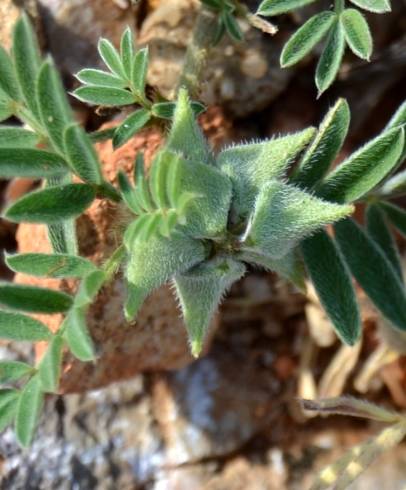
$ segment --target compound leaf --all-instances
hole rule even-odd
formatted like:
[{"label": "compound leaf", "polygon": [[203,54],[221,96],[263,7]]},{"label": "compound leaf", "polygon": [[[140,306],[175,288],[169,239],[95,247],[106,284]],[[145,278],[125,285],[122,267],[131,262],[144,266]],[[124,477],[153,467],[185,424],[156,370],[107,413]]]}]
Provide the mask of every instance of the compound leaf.
[{"label": "compound leaf", "polygon": [[301,248],[304,258],[306,267],[322,304],[333,324],[335,331],[343,342],[349,345],[354,345],[359,339],[361,332],[361,321],[355,292],[349,272],[334,242],[325,231],[321,230],[315,235],[304,240],[301,244]]},{"label": "compound leaf", "polygon": [[327,33],[333,24],[336,17],[336,13],[330,11],[326,11],[315,15],[306,22],[291,37],[284,46],[281,54],[280,63],[283,68],[291,66],[304,58]]},{"label": "compound leaf", "polygon": [[133,34],[131,28],[128,26],[125,30],[121,38],[120,47],[120,56],[123,68],[128,79],[131,79],[133,59],[134,59],[134,43]]},{"label": "compound leaf", "polygon": [[40,53],[38,43],[32,27],[27,15],[23,14],[15,25],[13,35],[13,56],[17,79],[22,93],[28,106],[35,115],[39,116],[36,93],[36,84],[39,70],[41,63]]},{"label": "compound leaf", "polygon": [[11,59],[9,55],[4,48],[0,45],[0,89],[11,99],[15,101],[19,101],[21,97],[17,80],[13,64]]},{"label": "compound leaf", "polygon": [[221,17],[227,32],[232,39],[237,42],[241,42],[243,39],[243,34],[239,25],[234,15],[230,12],[226,10],[223,10]]},{"label": "compound leaf", "polygon": [[115,131],[113,138],[113,145],[114,149],[118,148],[124,144],[130,139],[148,123],[151,117],[151,114],[149,110],[142,108],[137,110],[125,119]]},{"label": "compound leaf", "polygon": [[104,62],[109,69],[118,77],[124,79],[126,78],[126,74],[119,54],[116,49],[110,41],[104,38],[100,38],[98,45],[98,50]]},{"label": "compound leaf", "polygon": [[84,362],[95,360],[95,352],[94,345],[89,333],[86,323],[86,315],[85,308],[73,308],[69,313],[63,324],[64,330],[64,337],[70,350],[75,357]]},{"label": "compound leaf", "polygon": [[402,235],[406,237],[406,211],[402,208],[391,203],[387,202],[381,202],[380,205],[383,210],[390,221],[397,229]]},{"label": "compound leaf", "polygon": [[127,90],[120,88],[101,86],[83,86],[85,87],[80,87],[73,92],[74,96],[81,101],[96,105],[109,106],[118,106],[129,105],[135,103],[134,96]]},{"label": "compound leaf", "polygon": [[63,138],[65,127],[72,122],[73,118],[72,112],[60,77],[52,62],[49,60],[44,62],[39,72],[37,87],[37,100],[42,123],[55,147],[63,152],[64,149]]},{"label": "compound leaf", "polygon": [[344,34],[347,44],[356,56],[369,61],[373,48],[373,42],[370,30],[367,22],[365,18],[358,10],[352,9],[345,9],[339,17],[344,29]]},{"label": "compound leaf", "polygon": [[363,9],[371,12],[380,13],[390,12],[391,10],[391,6],[389,0],[350,0],[353,4]]},{"label": "compound leaf", "polygon": [[0,433],[10,424],[11,424],[15,416],[18,404],[19,394],[18,390],[12,389],[2,389],[0,392]]},{"label": "compound leaf", "polygon": [[11,221],[18,222],[41,223],[51,224],[60,222],[64,220],[78,216],[89,206],[95,197],[95,191],[90,185],[84,184],[65,184],[67,185],[55,186],[32,192],[21,198],[10,206],[5,213],[5,217]]},{"label": "compound leaf", "polygon": [[325,91],[326,91],[336,78],[344,54],[345,46],[345,39],[343,26],[337,19],[335,23],[331,28],[324,48],[317,65],[316,72],[316,85],[320,96]]},{"label": "compound leaf", "polygon": [[6,262],[9,268],[13,271],[39,277],[56,278],[67,278],[76,277],[81,278],[97,269],[95,265],[87,259],[77,256],[66,254],[53,254],[28,253],[24,254],[6,255]]},{"label": "compound leaf", "polygon": [[32,373],[34,370],[34,368],[28,364],[18,361],[0,361],[0,383],[7,383],[14,382],[19,380],[25,376]]},{"label": "compound leaf", "polygon": [[367,232],[372,239],[380,248],[383,253],[384,253],[403,283],[403,275],[399,252],[396,243],[387,223],[387,218],[381,206],[377,204],[371,204],[367,207],[366,214]]},{"label": "compound leaf", "polygon": [[335,226],[335,236],[345,260],[355,278],[375,305],[392,324],[401,330],[406,330],[406,299],[405,288],[391,264],[380,248],[357,223],[350,219],[339,222]]},{"label": "compound leaf", "polygon": [[14,126],[0,126],[0,149],[5,148],[31,148],[35,147],[39,140],[38,136],[35,132],[18,127]]},{"label": "compound leaf", "polygon": [[118,176],[118,182],[121,194],[124,200],[127,205],[135,214],[139,215],[143,214],[143,210],[137,198],[134,187],[131,184],[127,176],[123,171],[119,171]]},{"label": "compound leaf", "polygon": [[72,304],[72,298],[65,293],[45,288],[2,282],[0,285],[0,304],[8,308],[27,312],[42,313],[46,313],[50,314],[54,313],[67,311]]},{"label": "compound leaf", "polygon": [[4,92],[0,89],[0,122],[5,120],[9,118],[9,117],[13,115],[14,111],[13,103]]},{"label": "compound leaf", "polygon": [[350,110],[347,102],[343,99],[338,99],[334,106],[330,109],[321,123],[316,136],[311,143],[304,154],[294,175],[292,181],[302,187],[310,188],[317,184],[325,175],[342,147],[349,128],[350,120]]},{"label": "compound leaf", "polygon": [[0,338],[9,340],[22,341],[28,341],[35,342],[48,340],[53,336],[45,325],[37,320],[22,314],[0,311]]},{"label": "compound leaf", "polygon": [[4,178],[23,177],[36,179],[41,178],[61,177],[70,170],[63,158],[56,154],[47,151],[31,148],[18,147],[8,148],[0,148],[0,176]]},{"label": "compound leaf", "polygon": [[395,128],[381,134],[354,153],[333,171],[329,174],[318,190],[318,194],[322,195],[324,198],[338,202],[352,202],[363,197],[368,192],[376,186],[394,167],[397,163],[402,152],[404,144],[404,133],[403,129]]},{"label": "compound leaf", "polygon": [[131,80],[133,88],[137,92],[138,96],[143,96],[145,92],[146,81],[148,65],[149,61],[149,51],[147,47],[137,51],[133,62]]},{"label": "compound leaf", "polygon": [[64,340],[61,335],[57,334],[51,340],[38,368],[43,391],[51,393],[55,393],[57,390],[60,376],[62,359],[62,353],[64,344]]},{"label": "compound leaf", "polygon": [[127,86],[127,82],[110,73],[106,72],[102,70],[94,69],[83,69],[75,75],[78,80],[86,85],[107,87],[114,88],[124,88]]},{"label": "compound leaf", "polygon": [[64,146],[70,165],[73,170],[82,180],[91,184],[101,185],[103,181],[100,165],[98,157],[89,137],[86,133],[80,126],[74,124],[67,127],[64,133]]},{"label": "compound leaf", "polygon": [[288,12],[302,7],[311,3],[316,0],[264,0],[259,6],[257,14],[265,16],[273,16]]},{"label": "compound leaf", "polygon": [[100,270],[96,270],[85,276],[80,284],[79,288],[74,300],[74,304],[76,308],[81,308],[89,305],[94,299],[105,282],[106,280],[106,275],[104,271]]},{"label": "compound leaf", "polygon": [[15,430],[18,442],[24,447],[27,447],[31,443],[39,417],[43,403],[44,396],[40,379],[38,375],[34,375],[31,379],[24,387],[20,395],[17,408],[15,424]]}]

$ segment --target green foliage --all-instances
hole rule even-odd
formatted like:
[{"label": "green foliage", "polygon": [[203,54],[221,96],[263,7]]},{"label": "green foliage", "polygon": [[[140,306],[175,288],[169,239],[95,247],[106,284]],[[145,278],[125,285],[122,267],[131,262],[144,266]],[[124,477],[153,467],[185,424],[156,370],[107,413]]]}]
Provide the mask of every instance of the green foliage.
[{"label": "green foliage", "polygon": [[55,278],[68,278],[75,277],[82,278],[97,269],[96,266],[91,262],[84,258],[65,254],[53,254],[28,253],[24,254],[7,255],[6,260],[7,266],[13,271],[40,277]]},{"label": "green foliage", "polygon": [[230,177],[235,190],[233,202],[233,208],[239,216],[245,217],[251,212],[257,195],[262,186],[272,179],[279,179],[284,177],[289,166],[312,139],[315,133],[313,127],[309,129],[293,134],[261,142],[234,146],[225,149],[218,155],[217,165],[220,170]]},{"label": "green foliage", "polygon": [[335,235],[342,253],[353,275],[368,295],[375,305],[394,326],[401,330],[406,330],[406,292],[403,284],[391,263],[375,241],[352,220],[345,220],[335,225]]},{"label": "green foliage", "polygon": [[[94,105],[109,106],[118,106],[135,105],[136,109],[113,131],[113,145],[116,150],[148,124],[160,119],[164,121],[173,117],[176,105],[174,102],[164,101],[160,98],[156,101],[150,98],[146,90],[149,55],[148,47],[139,49],[135,49],[132,31],[127,27],[122,36],[120,46],[120,52],[106,39],[101,40],[98,47],[100,55],[110,72],[97,69],[84,69],[77,73],[76,78],[85,85],[74,91],[73,95],[80,100]],[[202,104],[195,102],[193,106],[194,114],[198,115],[202,110]]]},{"label": "green foliage", "polygon": [[85,132],[80,126],[74,125],[68,125],[63,133],[63,142],[68,161],[75,174],[79,176],[84,182],[97,185],[102,185],[103,179],[97,155],[90,141]]},{"label": "green foliage", "polygon": [[4,311],[0,311],[0,338],[3,339],[19,341],[29,341],[34,342],[48,340],[51,338],[51,333],[44,324],[32,318],[19,313],[12,313]]},{"label": "green foliage", "polygon": [[2,432],[8,425],[12,423],[16,413],[18,403],[19,395],[18,391],[13,389],[0,389],[0,432]]},{"label": "green foliage", "polygon": [[394,238],[389,228],[387,219],[384,212],[378,204],[372,204],[367,207],[366,214],[367,231],[370,237],[386,256],[389,261],[403,283],[403,275],[399,252]]},{"label": "green foliage", "polygon": [[369,27],[365,18],[358,10],[352,9],[345,9],[341,15],[341,20],[344,30],[345,39],[348,45],[355,55],[363,59],[369,60],[372,53],[373,46],[373,42]]},{"label": "green foliage", "polygon": [[235,1],[230,0],[201,0],[201,3],[207,8],[217,14],[217,30],[213,44],[218,44],[226,32],[233,41],[238,42],[242,41],[244,37],[236,17],[242,13],[238,11]]},{"label": "green foliage", "polygon": [[359,199],[366,194],[382,181],[383,178],[395,167],[398,162],[402,152],[404,144],[404,130],[395,128],[381,134],[356,152],[329,174],[319,188],[319,193],[326,198],[333,201],[342,202],[352,202]]},{"label": "green foliage", "polygon": [[59,381],[62,357],[62,352],[64,341],[61,335],[55,335],[50,342],[47,350],[38,367],[38,371],[43,391],[52,393],[57,391]]},{"label": "green foliage", "polygon": [[[372,53],[373,42],[369,26],[364,16],[357,10],[353,8],[344,9],[345,0],[333,0],[334,11],[328,10],[318,13],[307,20],[291,37],[283,48],[280,60],[281,67],[290,67],[304,58],[322,39],[327,37],[317,66],[315,79],[318,90],[319,96],[329,88],[336,78],[342,61],[346,45],[350,48],[353,53],[360,58],[369,61]],[[257,14],[265,16],[274,16],[286,13],[314,2],[314,0],[263,0],[259,6]],[[390,5],[388,0],[351,0],[357,7],[371,12],[382,13],[390,11]]]},{"label": "green foliage", "polygon": [[[351,345],[361,337],[358,309],[351,274],[395,328],[406,330],[406,304],[405,289],[391,227],[406,233],[406,213],[389,199],[406,191],[406,172],[395,173],[405,155],[405,105],[401,106],[381,134],[330,171],[348,132],[350,113],[346,101],[339,99],[318,127],[271,139],[228,147],[215,154],[204,137],[196,118],[204,106],[191,100],[185,88],[179,88],[176,101],[167,101],[146,87],[148,48],[136,49],[130,28],[124,32],[118,51],[107,39],[100,42],[99,50],[108,70],[84,69],[76,77],[85,84],[74,92],[77,98],[103,105],[135,105],[135,109],[119,127],[89,134],[75,123],[61,80],[51,60],[42,61],[28,19],[24,16],[16,26],[12,56],[0,49],[0,119],[15,115],[27,128],[0,126],[0,177],[26,177],[41,179],[39,188],[16,201],[4,212],[7,220],[46,224],[53,252],[48,254],[33,253],[7,256],[6,261],[12,271],[42,277],[79,279],[75,295],[69,296],[63,292],[8,283],[0,283],[0,302],[7,311],[0,311],[0,339],[49,343],[43,357],[36,367],[10,360],[0,363],[0,383],[16,383],[19,389],[0,390],[0,428],[14,422],[18,439],[23,446],[31,441],[45,393],[57,392],[65,349],[84,362],[97,360],[97,350],[86,323],[88,308],[122,265],[129,293],[123,309],[128,320],[133,320],[146,297],[157,288],[171,281],[186,324],[193,354],[197,356],[202,349],[213,314],[227,289],[246,272],[247,265],[274,271],[303,290],[308,275],[340,338]],[[328,39],[318,67],[318,85],[322,91],[334,80],[346,42],[361,56],[369,58],[370,46],[364,23],[357,11],[338,9],[317,14],[291,38],[281,58],[287,66],[301,59],[324,35]],[[85,211],[96,197],[121,203],[124,228],[118,249],[100,268],[78,254],[74,219]],[[123,172],[117,172],[118,188],[106,182],[93,143],[111,138],[116,149],[145,126],[157,123],[167,136],[148,169],[140,152],[136,158],[133,179]],[[205,6],[218,13],[220,29],[237,39],[241,36],[234,17],[243,15],[238,3],[230,0],[204,0]],[[56,334],[26,313],[61,313],[63,318]],[[355,200],[368,204],[366,230],[346,218],[353,212]],[[308,2],[267,0],[263,12],[286,12]],[[381,0],[365,1],[371,9],[386,9]],[[325,226],[335,223],[335,237],[326,234]]]},{"label": "green foliage", "polygon": [[246,268],[242,263],[227,257],[218,256],[217,258],[199,265],[182,274],[177,275],[174,282],[191,344],[191,350],[194,356],[198,356],[202,349],[203,345],[211,319],[227,289],[236,281],[244,275]]},{"label": "green foliage", "polygon": [[50,178],[61,177],[66,174],[69,170],[66,163],[59,155],[47,151],[30,148],[24,148],[24,145],[20,146],[18,142],[18,137],[16,144],[11,147],[0,148],[0,176],[4,178],[20,177],[33,178]]},{"label": "green foliage", "polygon": [[29,446],[33,437],[35,429],[41,410],[43,404],[44,396],[41,381],[39,375],[34,375],[23,389],[19,397],[16,411],[15,430],[18,441],[24,447]]},{"label": "green foliage", "polygon": [[344,54],[345,46],[345,39],[343,26],[339,19],[336,19],[329,32],[327,39],[316,68],[315,80],[319,96],[325,91],[326,91],[336,78]]},{"label": "green foliage", "polygon": [[83,308],[74,308],[66,318],[64,325],[64,336],[69,347],[73,355],[80,360],[84,362],[89,361],[93,361],[95,358],[95,352],[92,340],[89,334],[86,324],[85,309]]},{"label": "green foliage", "polygon": [[354,345],[359,339],[361,335],[361,322],[354,289],[349,272],[333,240],[323,229],[315,235],[303,241],[301,247],[307,269],[322,304],[329,316],[339,337],[348,345]]},{"label": "green foliage", "polygon": [[114,134],[113,141],[113,147],[117,148],[121,146],[125,143],[135,134],[146,125],[151,118],[151,113],[147,110],[142,108],[137,110],[130,115],[125,120],[117,129]]},{"label": "green foliage", "polygon": [[186,190],[180,191],[184,175],[191,167],[179,156],[171,152],[163,151],[155,159],[152,166],[149,180],[144,176],[144,163],[141,153],[137,161],[135,178],[137,185],[134,190],[124,172],[119,174],[119,182],[123,198],[132,211],[140,217],[128,227],[124,237],[125,243],[133,244],[135,239],[146,241],[156,232],[169,238],[176,225],[186,225],[186,211],[192,200],[200,195]]},{"label": "green foliage", "polygon": [[280,64],[284,68],[293,65],[305,57],[322,39],[327,33],[336,19],[336,14],[332,12],[326,11],[315,15],[308,20],[289,40],[285,45],[281,54]]},{"label": "green foliage", "polygon": [[32,366],[23,362],[15,361],[0,361],[0,383],[8,383],[20,380],[22,378],[30,374],[32,374],[33,370]]},{"label": "green foliage", "polygon": [[37,88],[37,98],[40,115],[43,127],[45,127],[48,135],[55,148],[63,152],[64,146],[64,131],[65,127],[73,122],[73,116],[63,86],[58,73],[52,62],[47,60],[43,64],[38,75]]},{"label": "green foliage", "polygon": [[[15,149],[29,148],[33,148],[37,145],[39,141],[39,137],[35,132],[18,127],[12,126],[0,126],[0,148]],[[0,162],[2,159],[0,157]]]},{"label": "green foliage", "polygon": [[35,191],[21,198],[9,207],[5,213],[5,217],[11,221],[17,222],[44,223],[51,224],[59,222],[66,219],[79,216],[83,211],[89,207],[95,197],[95,192],[93,188],[86,184],[66,184],[68,185],[50,187],[41,190]]},{"label": "green foliage", "polygon": [[38,116],[39,114],[36,88],[36,84],[41,61],[38,43],[28,18],[25,13],[17,22],[14,28],[13,39],[13,47],[12,51],[13,55],[14,66],[19,88],[23,96],[25,102],[33,115]]},{"label": "green foliage", "polygon": [[344,99],[338,99],[335,105],[330,109],[320,125],[317,134],[307,149],[299,163],[292,179],[296,184],[306,188],[312,188],[320,182],[328,171],[331,165],[341,149],[348,131],[350,120],[350,112],[348,104]]},{"label": "green foliage", "polygon": [[298,245],[303,238],[312,234],[317,230],[326,225],[341,219],[353,212],[354,208],[350,205],[343,206],[321,200],[294,186],[273,180],[264,185],[258,195],[253,213],[245,235],[242,240],[243,247],[250,250],[268,255],[272,258],[279,259]]},{"label": "green foliage", "polygon": [[50,313],[64,312],[70,308],[72,301],[71,297],[65,293],[48,289],[29,286],[5,283],[0,283],[0,304],[8,308],[27,312],[42,313]]}]

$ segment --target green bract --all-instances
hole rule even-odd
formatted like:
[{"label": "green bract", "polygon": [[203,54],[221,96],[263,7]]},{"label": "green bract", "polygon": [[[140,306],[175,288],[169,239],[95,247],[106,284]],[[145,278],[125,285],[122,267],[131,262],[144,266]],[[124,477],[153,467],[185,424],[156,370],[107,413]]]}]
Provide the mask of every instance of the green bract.
[{"label": "green bract", "polygon": [[[320,95],[329,88],[337,76],[345,50],[346,44],[353,53],[360,58],[369,61],[373,50],[373,41],[367,21],[363,14],[354,8],[345,8],[345,0],[335,0],[333,3],[334,9],[321,12],[312,16],[292,35],[283,48],[280,59],[280,63],[282,67],[292,66],[301,60],[320,42],[325,38],[325,43],[317,66],[315,81]],[[257,14],[265,16],[274,16],[292,11],[314,2],[316,0],[263,0],[258,8]],[[360,8],[371,12],[382,13],[390,11],[390,5],[389,0],[351,0],[353,4]]]}]

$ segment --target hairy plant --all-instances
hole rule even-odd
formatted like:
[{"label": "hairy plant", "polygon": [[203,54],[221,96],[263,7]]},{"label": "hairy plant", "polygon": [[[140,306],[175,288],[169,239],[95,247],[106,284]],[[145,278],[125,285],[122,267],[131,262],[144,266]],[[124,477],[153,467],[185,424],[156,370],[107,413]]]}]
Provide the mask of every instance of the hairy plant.
[{"label": "hairy plant", "polygon": [[[15,26],[12,55],[0,48],[0,111],[3,120],[14,114],[26,127],[0,126],[0,177],[30,177],[41,181],[40,188],[22,197],[4,211],[5,218],[12,221],[47,224],[53,254],[10,254],[5,259],[12,270],[36,276],[79,279],[76,295],[8,283],[0,283],[0,338],[31,342],[48,341],[46,353],[36,366],[6,361],[0,363],[0,379],[4,386],[0,393],[0,429],[14,422],[18,441],[25,446],[31,442],[45,393],[57,392],[64,348],[81,361],[96,361],[95,348],[86,325],[87,308],[120,267],[129,287],[124,310],[129,321],[134,319],[145,298],[160,285],[171,281],[189,334],[191,349],[195,357],[200,353],[212,317],[228,288],[246,273],[248,266],[274,271],[303,289],[306,274],[310,276],[339,337],[348,344],[356,343],[362,332],[351,273],[396,330],[406,330],[406,295],[397,252],[388,221],[405,233],[406,212],[389,201],[406,190],[406,172],[394,173],[405,156],[404,126],[406,119],[406,103],[399,109],[382,133],[330,170],[348,132],[350,115],[347,103],[339,98],[319,126],[265,140],[233,145],[213,154],[196,120],[196,112],[186,90],[180,88],[176,103],[170,105],[170,128],[165,142],[146,173],[141,153],[136,158],[133,180],[119,172],[117,189],[105,181],[92,140],[116,136],[117,132],[89,134],[76,124],[57,71],[49,58],[42,60],[28,19],[24,15]],[[112,73],[84,70],[77,76],[88,85],[75,91],[75,95],[96,104],[135,104],[134,115],[145,109],[152,114],[157,105],[145,96],[146,52],[131,49],[129,30],[124,33],[120,55],[107,40],[100,43],[100,50]],[[94,199],[108,199],[127,208],[131,216],[122,237],[122,244],[101,267],[78,255],[74,220],[90,206]],[[57,333],[51,333],[46,326],[26,313],[48,314],[60,312],[65,316]],[[368,202],[366,229],[350,218],[356,202]],[[325,227],[334,224],[335,237]]]},{"label": "hairy plant", "polygon": [[[291,37],[284,46],[280,58],[281,67],[289,67],[297,63],[312,51],[319,42],[326,39],[316,70],[315,80],[320,96],[334,82],[342,61],[346,46],[359,58],[369,61],[373,50],[373,39],[366,19],[360,11],[354,8],[346,8],[344,0],[334,0],[332,8],[314,15],[307,20]],[[310,4],[316,0],[263,0],[259,6],[257,14],[264,16],[275,16],[289,12]],[[349,0],[353,5],[369,12],[380,13],[390,12],[391,8],[389,0]]]}]

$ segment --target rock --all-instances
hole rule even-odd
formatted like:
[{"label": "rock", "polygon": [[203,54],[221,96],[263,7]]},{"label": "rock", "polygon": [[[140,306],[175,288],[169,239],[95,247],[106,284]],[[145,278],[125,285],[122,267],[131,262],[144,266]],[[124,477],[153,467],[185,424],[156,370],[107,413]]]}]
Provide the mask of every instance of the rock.
[{"label": "rock", "polygon": [[130,1],[124,0],[71,0],[67,2],[63,0],[38,0],[46,41],[46,46],[55,59],[58,65],[65,73],[70,75],[85,67],[95,67],[102,63],[97,52],[97,44],[100,37],[106,37],[119,47],[121,35],[128,24],[135,30],[135,14]]},{"label": "rock", "polygon": [[23,8],[28,12],[37,28],[38,26],[38,16],[36,0],[22,0],[18,1],[8,0],[1,0],[0,5],[0,17],[1,21],[0,26],[0,45],[7,50],[10,50],[12,42],[12,34],[14,25],[21,13]]},{"label": "rock", "polygon": [[[208,64],[204,71],[204,80],[202,80],[202,100],[209,105],[218,104],[237,117],[245,116],[264,108],[282,92],[292,77],[294,70],[280,70],[279,65],[279,56],[282,45],[279,38],[265,35],[245,22],[240,22],[246,39],[240,43],[234,43],[227,37],[211,51]],[[151,59],[148,80],[151,85],[157,88],[167,98],[173,97],[181,70],[186,49],[191,39],[193,26],[199,4],[196,0],[170,0],[159,3],[155,10],[146,18],[140,29],[139,43],[149,46]]]},{"label": "rock", "polygon": [[[266,369],[259,369],[255,359],[247,359],[236,349],[225,351],[217,347],[212,349],[208,356],[182,370],[159,377],[153,387],[153,409],[165,446],[168,463],[172,465],[189,464],[206,458],[221,457],[232,453],[252,438],[260,429],[268,424],[272,415],[272,408],[279,393],[280,387]],[[238,377],[234,376],[238,368]]]}]

